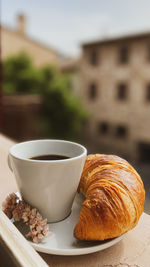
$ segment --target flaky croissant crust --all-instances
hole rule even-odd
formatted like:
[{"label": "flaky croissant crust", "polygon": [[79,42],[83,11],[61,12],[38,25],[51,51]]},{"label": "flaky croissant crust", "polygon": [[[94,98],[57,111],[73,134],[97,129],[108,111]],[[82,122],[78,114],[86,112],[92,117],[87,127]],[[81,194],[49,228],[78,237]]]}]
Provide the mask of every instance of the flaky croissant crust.
[{"label": "flaky croissant crust", "polygon": [[96,155],[88,155],[85,164],[78,189],[78,191],[85,195],[85,200],[82,205],[79,220],[74,230],[74,236],[80,240],[103,240],[119,236],[135,227],[142,213],[144,204],[145,194],[143,183],[139,175],[131,165],[126,160],[114,155],[94,154]]}]

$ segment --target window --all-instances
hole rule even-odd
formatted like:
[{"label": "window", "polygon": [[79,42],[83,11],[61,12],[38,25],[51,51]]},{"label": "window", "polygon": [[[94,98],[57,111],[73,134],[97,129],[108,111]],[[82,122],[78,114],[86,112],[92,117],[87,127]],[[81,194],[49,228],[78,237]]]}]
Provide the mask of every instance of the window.
[{"label": "window", "polygon": [[124,64],[128,63],[129,59],[129,54],[128,47],[124,47],[126,46],[122,47],[121,47],[119,51],[119,63]]},{"label": "window", "polygon": [[91,99],[95,99],[97,96],[97,85],[94,83],[93,83],[89,85],[89,92],[88,92],[90,100]]},{"label": "window", "polygon": [[148,84],[146,90],[146,99],[149,103],[150,101],[150,84]]},{"label": "window", "polygon": [[139,152],[139,159],[140,161],[150,163],[150,143],[147,142],[146,144],[146,142],[142,143],[144,142],[140,143],[142,142],[138,143],[138,147],[137,145]]},{"label": "window", "polygon": [[93,50],[90,50],[89,60],[91,65],[95,66],[98,65],[98,54],[96,49],[91,49]]},{"label": "window", "polygon": [[124,126],[120,125],[116,127],[116,135],[115,133],[116,137],[123,138],[127,136],[127,128]]},{"label": "window", "polygon": [[98,132],[101,134],[107,134],[109,130],[109,126],[108,125],[106,122],[99,122],[98,125]]},{"label": "window", "polygon": [[127,97],[127,85],[124,83],[122,83],[118,85],[117,90],[117,98],[122,101],[123,99],[124,101]]}]

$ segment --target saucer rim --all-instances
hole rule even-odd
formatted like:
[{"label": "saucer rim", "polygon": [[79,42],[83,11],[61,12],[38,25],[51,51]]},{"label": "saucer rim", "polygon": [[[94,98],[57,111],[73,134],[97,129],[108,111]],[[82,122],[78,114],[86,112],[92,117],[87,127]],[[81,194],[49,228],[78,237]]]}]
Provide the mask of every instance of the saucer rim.
[{"label": "saucer rim", "polygon": [[120,236],[112,239],[107,242],[106,239],[104,244],[101,244],[85,248],[73,248],[67,249],[69,248],[59,249],[49,249],[42,246],[42,243],[38,244],[36,244],[31,241],[29,241],[29,242],[34,249],[39,252],[55,255],[73,256],[79,255],[83,255],[92,253],[96,252],[101,251],[112,246],[116,244],[122,240],[125,234],[124,234]]}]

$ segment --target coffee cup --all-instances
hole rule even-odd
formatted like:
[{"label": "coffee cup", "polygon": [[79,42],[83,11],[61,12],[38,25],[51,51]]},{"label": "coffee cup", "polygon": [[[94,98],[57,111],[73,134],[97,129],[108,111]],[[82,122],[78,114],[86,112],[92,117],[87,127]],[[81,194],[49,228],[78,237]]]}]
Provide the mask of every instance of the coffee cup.
[{"label": "coffee cup", "polygon": [[[12,146],[10,149],[8,159],[8,165],[13,172],[22,198],[33,207],[37,208],[43,217],[43,218],[47,218],[48,222],[55,222],[65,219],[70,213],[80,179],[87,153],[87,151],[85,147],[77,143],[63,140],[35,140],[20,143]],[[48,159],[50,155],[52,158]]]}]

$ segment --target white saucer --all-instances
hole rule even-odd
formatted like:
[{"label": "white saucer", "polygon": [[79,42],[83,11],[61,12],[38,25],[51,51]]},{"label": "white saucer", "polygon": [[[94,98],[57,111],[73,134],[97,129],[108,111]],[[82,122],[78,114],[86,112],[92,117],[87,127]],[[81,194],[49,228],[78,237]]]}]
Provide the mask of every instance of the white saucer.
[{"label": "white saucer", "polygon": [[81,195],[77,194],[75,198],[71,213],[67,218],[62,221],[55,223],[53,223],[49,224],[49,228],[51,233],[49,237],[45,239],[42,243],[36,244],[32,242],[29,242],[37,251],[46,253],[50,254],[63,255],[78,255],[87,254],[99,251],[107,248],[117,243],[122,239],[124,235],[120,236],[120,237],[99,242],[79,241],[73,237],[73,230],[78,220],[80,212],[82,201],[83,203],[83,198]]}]

